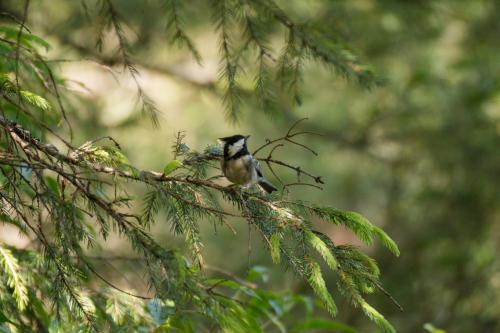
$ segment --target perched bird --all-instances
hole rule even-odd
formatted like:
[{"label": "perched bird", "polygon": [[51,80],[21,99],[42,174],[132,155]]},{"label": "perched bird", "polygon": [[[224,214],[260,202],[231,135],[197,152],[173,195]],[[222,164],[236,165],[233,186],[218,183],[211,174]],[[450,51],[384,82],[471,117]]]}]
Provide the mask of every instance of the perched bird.
[{"label": "perched bird", "polygon": [[236,135],[222,138],[218,140],[223,144],[224,154],[221,165],[224,176],[230,181],[236,184],[242,185],[245,187],[249,187],[255,184],[259,185],[268,193],[270,193],[277,190],[271,183],[264,178],[258,160],[251,155],[247,147],[247,141],[250,136]]}]

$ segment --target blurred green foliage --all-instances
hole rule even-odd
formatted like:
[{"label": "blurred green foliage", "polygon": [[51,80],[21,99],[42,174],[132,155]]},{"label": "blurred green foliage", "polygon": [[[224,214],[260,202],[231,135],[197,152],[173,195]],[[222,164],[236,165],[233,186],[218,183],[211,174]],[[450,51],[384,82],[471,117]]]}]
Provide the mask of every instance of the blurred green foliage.
[{"label": "blurred green foliage", "polygon": [[[65,78],[81,82],[73,87],[84,96],[71,104],[79,106],[71,112],[80,125],[74,131],[76,142],[103,135],[111,135],[120,142],[132,163],[144,168],[162,170],[172,158],[169,147],[177,130],[187,130],[190,147],[203,147],[217,138],[235,132],[252,134],[251,144],[256,146],[278,135],[300,117],[309,117],[304,130],[323,134],[307,140],[320,155],[312,159],[307,151],[281,150],[274,155],[321,174],[326,184],[321,192],[307,187],[294,189],[294,195],[319,204],[334,203],[340,208],[359,211],[384,228],[397,242],[402,254],[398,261],[383,250],[373,253],[383,270],[382,283],[405,308],[402,313],[383,296],[371,296],[370,300],[400,332],[495,332],[500,330],[500,191],[500,60],[500,3],[494,0],[432,1],[374,0],[318,1],[278,1],[282,8],[306,29],[310,25],[330,37],[329,42],[345,45],[373,69],[380,84],[367,89],[336,76],[317,63],[306,59],[299,85],[286,87],[297,97],[289,98],[276,87],[270,104],[255,97],[253,71],[240,76],[241,101],[238,125],[226,124],[221,100],[227,87],[217,81],[218,45],[206,1],[191,1],[185,8],[183,25],[200,53],[202,69],[187,47],[173,49],[165,35],[166,23],[160,1],[115,1],[126,23],[125,33],[130,41],[131,60],[140,70],[139,78],[162,114],[159,118],[160,128],[156,129],[122,100],[135,88],[114,82],[107,68],[91,63],[62,62],[59,66]],[[92,1],[31,1],[30,27],[53,45],[49,53],[53,59],[78,59],[90,57],[96,53],[92,16],[81,15],[81,5]],[[246,231],[244,227],[237,228],[238,236],[206,226],[202,231],[210,264],[243,274],[247,269],[247,248],[241,246]],[[278,291],[308,292],[307,287],[290,274],[271,269],[269,283]],[[363,332],[374,330],[358,312],[340,303],[339,320]],[[271,24],[267,32],[276,58],[283,46],[281,28]],[[260,243],[251,239],[250,262],[272,267],[272,263],[258,247]],[[338,323],[324,323],[317,319],[294,326],[296,330],[311,326],[320,331],[342,330]],[[323,231],[342,244],[353,240],[343,229],[331,227]],[[22,10],[18,2],[7,0],[0,4],[1,11],[18,13]],[[164,226],[152,230],[162,242],[175,242]],[[290,180],[296,175],[278,170],[281,179]],[[118,253],[129,251],[118,242],[111,248]],[[104,55],[112,55],[114,47],[104,43]],[[135,270],[128,264],[119,264],[120,271]],[[34,99],[33,103],[43,109],[44,102]],[[102,57],[113,66],[113,57]],[[259,63],[247,58],[249,65]]]}]

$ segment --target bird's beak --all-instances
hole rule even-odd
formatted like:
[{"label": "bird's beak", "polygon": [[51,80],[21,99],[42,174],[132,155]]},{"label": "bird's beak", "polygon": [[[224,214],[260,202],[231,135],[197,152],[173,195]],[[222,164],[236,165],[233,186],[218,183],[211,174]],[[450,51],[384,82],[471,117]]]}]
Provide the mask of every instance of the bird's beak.
[{"label": "bird's beak", "polygon": [[245,141],[249,139],[250,137],[250,135],[248,135],[245,137]]},{"label": "bird's beak", "polygon": [[226,143],[225,142],[224,138],[219,138],[218,137],[217,142],[222,145],[222,144]]}]

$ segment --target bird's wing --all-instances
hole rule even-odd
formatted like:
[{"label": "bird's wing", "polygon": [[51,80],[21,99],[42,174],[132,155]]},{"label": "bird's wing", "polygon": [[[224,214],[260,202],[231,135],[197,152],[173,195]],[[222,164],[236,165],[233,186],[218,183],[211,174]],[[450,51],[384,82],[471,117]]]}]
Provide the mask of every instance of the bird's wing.
[{"label": "bird's wing", "polygon": [[260,164],[258,160],[254,158],[254,165],[257,175],[259,179],[264,177],[263,176],[262,170]]}]

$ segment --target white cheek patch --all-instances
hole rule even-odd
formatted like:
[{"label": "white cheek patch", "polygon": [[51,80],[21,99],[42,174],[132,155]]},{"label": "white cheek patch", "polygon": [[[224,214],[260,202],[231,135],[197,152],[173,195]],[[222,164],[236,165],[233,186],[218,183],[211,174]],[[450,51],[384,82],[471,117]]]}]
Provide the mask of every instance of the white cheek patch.
[{"label": "white cheek patch", "polygon": [[228,146],[228,152],[230,157],[233,156],[239,152],[243,147],[245,143],[245,139],[243,138],[234,143],[234,144]]}]

